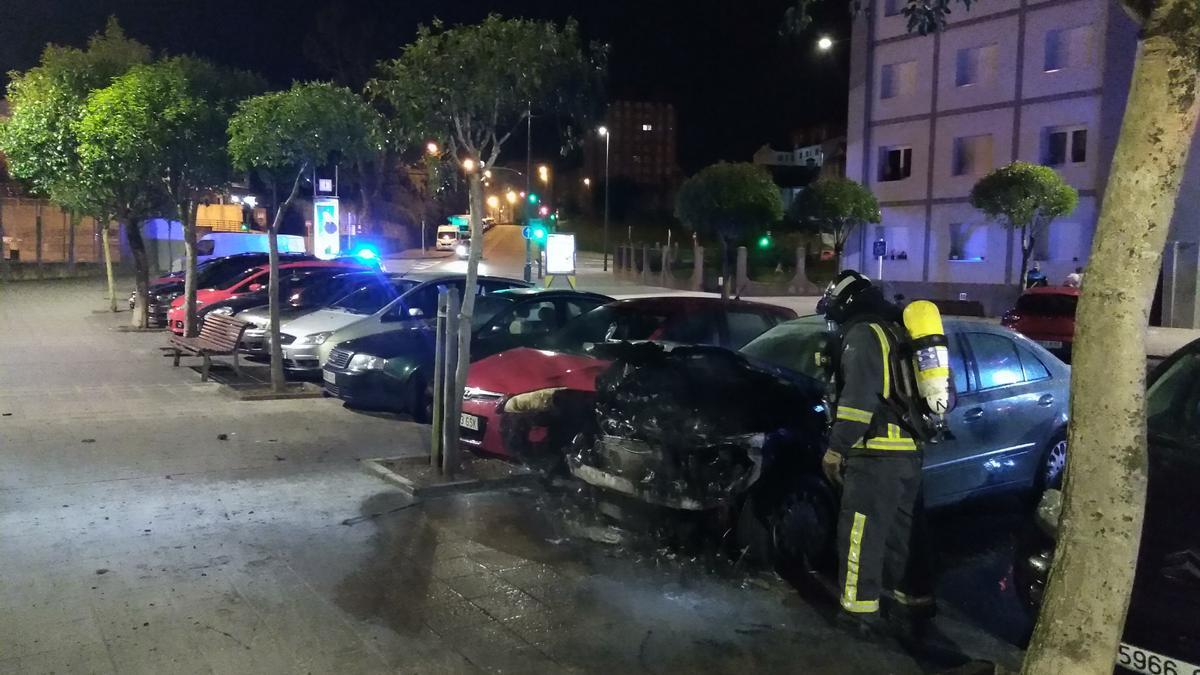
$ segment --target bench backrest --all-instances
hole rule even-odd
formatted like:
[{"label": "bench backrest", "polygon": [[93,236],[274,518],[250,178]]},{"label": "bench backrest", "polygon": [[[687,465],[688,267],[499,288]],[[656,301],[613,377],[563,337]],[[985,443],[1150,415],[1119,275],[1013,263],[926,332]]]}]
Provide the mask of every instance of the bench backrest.
[{"label": "bench backrest", "polygon": [[218,349],[226,351],[234,351],[237,347],[243,333],[249,324],[239,319],[223,315],[215,315],[210,313],[205,316],[202,322],[199,338],[212,344]]}]

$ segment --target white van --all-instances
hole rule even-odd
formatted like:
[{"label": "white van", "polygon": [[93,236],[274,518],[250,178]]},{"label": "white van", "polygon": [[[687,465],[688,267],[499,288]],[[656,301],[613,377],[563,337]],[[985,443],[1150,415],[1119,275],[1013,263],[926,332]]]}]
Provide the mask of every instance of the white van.
[{"label": "white van", "polygon": [[[210,259],[241,253],[264,253],[269,251],[269,241],[267,233],[245,232],[215,232],[203,236],[197,243],[196,252],[198,265]],[[278,247],[281,254],[306,252],[306,244],[305,237],[297,235],[278,235]],[[172,270],[182,270],[184,265],[183,258],[179,258],[172,263]]]},{"label": "white van", "polygon": [[459,243],[461,234],[459,226],[452,224],[446,224],[438,227],[436,239],[436,250],[454,251]]}]

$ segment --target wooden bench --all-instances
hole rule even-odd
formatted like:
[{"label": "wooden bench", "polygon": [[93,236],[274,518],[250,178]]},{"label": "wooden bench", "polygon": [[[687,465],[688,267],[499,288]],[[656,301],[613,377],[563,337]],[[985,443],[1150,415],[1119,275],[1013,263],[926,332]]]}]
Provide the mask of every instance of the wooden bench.
[{"label": "wooden bench", "polygon": [[202,383],[208,380],[212,356],[233,356],[233,369],[240,379],[241,373],[238,358],[238,349],[243,334],[251,324],[235,318],[209,313],[202,321],[200,333],[197,337],[187,337],[172,335],[169,339],[169,346],[161,348],[174,354],[173,365],[178,368],[182,355],[203,357],[202,376]]}]

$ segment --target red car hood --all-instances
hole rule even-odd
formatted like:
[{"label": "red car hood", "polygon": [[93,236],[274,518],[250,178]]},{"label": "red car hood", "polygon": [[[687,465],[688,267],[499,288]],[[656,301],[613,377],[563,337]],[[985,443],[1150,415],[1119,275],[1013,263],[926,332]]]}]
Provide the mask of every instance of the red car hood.
[{"label": "red car hood", "polygon": [[470,365],[467,386],[498,394],[511,395],[553,387],[562,387],[582,391],[595,391],[595,377],[609,366],[610,362],[591,357],[527,348],[516,348],[484,359]]}]

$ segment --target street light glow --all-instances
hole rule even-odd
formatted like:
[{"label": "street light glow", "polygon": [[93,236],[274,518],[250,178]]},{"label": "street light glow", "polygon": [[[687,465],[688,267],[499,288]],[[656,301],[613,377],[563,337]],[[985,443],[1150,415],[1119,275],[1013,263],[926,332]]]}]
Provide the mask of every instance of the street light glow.
[{"label": "street light glow", "polygon": [[827,36],[823,36],[818,39],[817,44],[818,49],[822,51],[829,51],[833,45],[833,40]]},{"label": "street light glow", "polygon": [[605,126],[600,126],[598,129],[598,134],[603,137],[606,137],[609,133],[609,129]]},{"label": "street light glow", "polygon": [[494,209],[498,209],[500,205],[500,198],[496,195],[490,195],[487,199],[487,204],[490,208]]},{"label": "street light glow", "polygon": [[538,168],[538,172],[540,180],[545,183],[549,183],[549,167],[545,165],[540,165]]},{"label": "street light glow", "polygon": [[471,158],[467,158],[462,161],[462,166],[465,172],[472,173],[476,170],[477,164],[475,160]]},{"label": "street light glow", "polygon": [[437,143],[430,141],[426,146],[426,150],[429,155],[434,156],[439,155],[440,149]]},{"label": "street light glow", "polygon": [[583,178],[583,183],[585,187],[590,187],[591,185],[591,179],[589,178]]},{"label": "street light glow", "polygon": [[490,170],[485,170],[484,175],[485,179],[491,179],[492,177],[492,171]]},{"label": "street light glow", "polygon": [[506,195],[506,199],[509,204],[515,204],[518,200],[518,196],[516,192],[509,190]]}]

